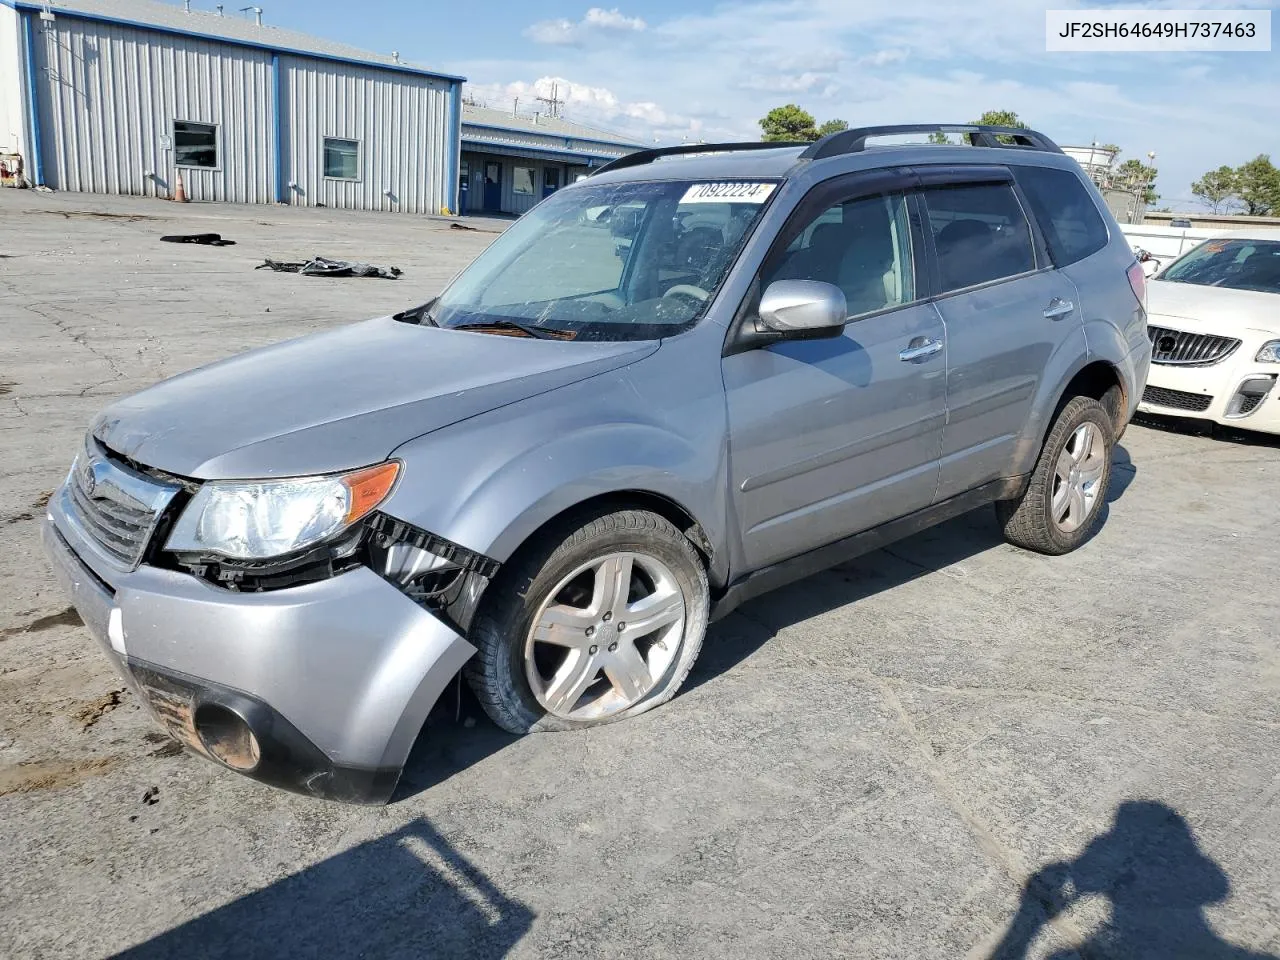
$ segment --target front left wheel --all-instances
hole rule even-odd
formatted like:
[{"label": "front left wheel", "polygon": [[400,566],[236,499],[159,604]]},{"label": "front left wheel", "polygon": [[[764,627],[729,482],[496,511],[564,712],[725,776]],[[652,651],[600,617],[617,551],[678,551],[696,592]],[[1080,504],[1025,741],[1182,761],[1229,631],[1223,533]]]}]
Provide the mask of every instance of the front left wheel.
[{"label": "front left wheel", "polygon": [[485,710],[498,726],[513,733],[573,729],[633,716],[666,702],[676,693],[694,663],[706,629],[709,609],[708,586],[703,562],[686,537],[663,517],[643,510],[624,510],[586,518],[522,551],[490,587],[471,633],[478,652],[463,670]]}]

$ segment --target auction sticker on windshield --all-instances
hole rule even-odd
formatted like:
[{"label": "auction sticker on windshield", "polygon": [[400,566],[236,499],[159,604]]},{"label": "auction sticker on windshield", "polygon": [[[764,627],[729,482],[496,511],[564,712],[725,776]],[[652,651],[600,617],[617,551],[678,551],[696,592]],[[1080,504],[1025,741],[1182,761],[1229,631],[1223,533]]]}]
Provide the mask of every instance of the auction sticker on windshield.
[{"label": "auction sticker on windshield", "polygon": [[707,203],[744,203],[759,204],[764,202],[778,185],[772,182],[708,182],[692,184],[680,200],[680,204]]}]

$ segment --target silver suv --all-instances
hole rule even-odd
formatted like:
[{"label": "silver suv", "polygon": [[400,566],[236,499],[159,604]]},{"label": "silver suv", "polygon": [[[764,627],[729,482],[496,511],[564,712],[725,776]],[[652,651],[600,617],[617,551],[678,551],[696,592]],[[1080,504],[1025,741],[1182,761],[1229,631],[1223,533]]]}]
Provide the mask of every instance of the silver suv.
[{"label": "silver suv", "polygon": [[[1050,140],[1032,131],[970,126],[908,126],[842,131],[810,145],[726,144],[639,151],[545,200],[510,228],[436,299],[403,313],[268,347],[179,376],[112,405],[94,420],[67,479],[50,501],[44,537],[55,568],[90,630],[168,731],[192,750],[266,783],[351,802],[385,802],[437,696],[461,669],[495,723],[512,732],[574,729],[637,715],[671,699],[695,662],[708,623],[750,597],[990,502],[1009,542],[1050,555],[1073,550],[1091,534],[1107,495],[1112,449],[1139,399],[1149,362],[1142,270],[1091,184]],[[940,130],[961,133],[969,145],[867,144],[875,138]]]}]

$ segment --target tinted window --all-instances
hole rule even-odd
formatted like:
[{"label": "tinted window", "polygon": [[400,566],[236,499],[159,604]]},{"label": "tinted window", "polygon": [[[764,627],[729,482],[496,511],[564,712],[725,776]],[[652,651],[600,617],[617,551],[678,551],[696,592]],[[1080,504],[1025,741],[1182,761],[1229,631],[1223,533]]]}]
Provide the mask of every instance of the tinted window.
[{"label": "tinted window", "polygon": [[923,191],[936,247],[944,292],[1025,273],[1035,268],[1034,250],[1028,223],[1010,184],[982,184],[961,186],[930,188]]},{"label": "tinted window", "polygon": [[218,167],[217,148],[217,127],[211,124],[182,121],[174,121],[174,153],[175,165],[181,167],[199,167],[214,168]]},{"label": "tinted window", "polygon": [[327,178],[356,180],[359,176],[359,145],[358,141],[336,138],[323,138],[323,175]]},{"label": "tinted window", "polygon": [[1159,275],[1159,280],[1272,293],[1280,293],[1280,242],[1255,240],[1210,240],[1193,249]]},{"label": "tinted window", "polygon": [[904,196],[897,194],[862,198],[835,205],[823,211],[806,225],[774,268],[765,272],[764,283],[785,279],[803,279],[827,282],[840,287],[846,296],[851,317],[910,302],[915,298],[910,232]]},{"label": "tinted window", "polygon": [[1042,167],[1023,167],[1016,170],[1016,176],[1040,225],[1055,265],[1064,266],[1082,259],[1102,249],[1108,241],[1107,228],[1086,188],[1077,176],[1069,171]]}]

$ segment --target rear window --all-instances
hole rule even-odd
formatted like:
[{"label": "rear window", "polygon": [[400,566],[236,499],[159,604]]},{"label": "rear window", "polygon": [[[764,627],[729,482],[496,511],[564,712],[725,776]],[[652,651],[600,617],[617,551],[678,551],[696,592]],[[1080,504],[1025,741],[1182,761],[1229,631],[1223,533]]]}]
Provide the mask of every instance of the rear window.
[{"label": "rear window", "polygon": [[1010,184],[1000,183],[929,188],[923,190],[938,258],[943,291],[949,291],[1027,273],[1035,269],[1035,255],[1028,222]]},{"label": "rear window", "polygon": [[1060,267],[1079,261],[1103,248],[1108,242],[1107,228],[1088,191],[1078,177],[1069,171],[1042,167],[1018,167],[1015,174],[1041,227],[1051,255],[1056,265]]}]

